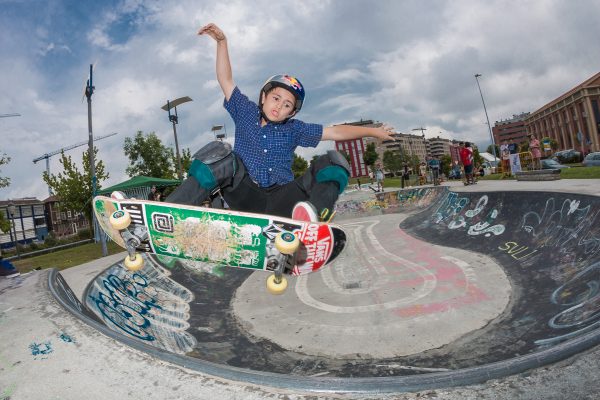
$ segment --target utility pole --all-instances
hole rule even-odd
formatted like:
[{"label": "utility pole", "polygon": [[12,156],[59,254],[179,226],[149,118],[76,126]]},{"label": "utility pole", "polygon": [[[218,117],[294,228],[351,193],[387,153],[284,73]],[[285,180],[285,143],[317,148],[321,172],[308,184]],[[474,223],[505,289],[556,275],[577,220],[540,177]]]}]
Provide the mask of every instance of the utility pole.
[{"label": "utility pole", "polygon": [[478,78],[482,76],[481,74],[475,74],[474,76],[476,80],[477,84],[480,94],[486,117],[488,127],[491,140],[494,159],[495,164],[497,164],[497,157],[496,153],[495,142],[492,132],[486,107],[484,99],[478,79]]},{"label": "utility pole", "polygon": [[[176,153],[177,169],[178,179],[181,180],[183,179],[183,174],[181,161],[180,157],[176,126],[178,123],[177,106],[186,102],[192,101],[191,97],[186,96],[179,98],[172,101],[167,100],[167,103],[161,108],[166,111],[168,111],[169,121],[172,122],[176,148]],[[174,114],[171,114],[171,108],[174,108]]]},{"label": "utility pole", "polygon": [[[92,101],[91,99],[95,88],[93,85],[93,65],[90,64],[89,78],[85,88],[85,95],[87,99],[88,111],[88,130],[89,134],[88,143],[90,163],[90,174],[92,177],[92,202],[96,195],[97,179],[95,171],[94,143],[92,125]],[[108,256],[106,241],[104,232],[101,231],[98,225],[94,212],[92,212],[92,220],[94,228],[95,240],[97,244],[99,238],[101,243],[102,253],[103,256]]]}]

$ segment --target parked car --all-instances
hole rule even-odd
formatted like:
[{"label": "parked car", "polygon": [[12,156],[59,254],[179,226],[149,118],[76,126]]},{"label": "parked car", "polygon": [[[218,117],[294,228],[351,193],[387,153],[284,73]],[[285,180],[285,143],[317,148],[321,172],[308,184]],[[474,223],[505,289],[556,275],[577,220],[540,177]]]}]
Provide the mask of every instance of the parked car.
[{"label": "parked car", "polygon": [[542,169],[560,169],[569,168],[571,167],[561,164],[553,159],[542,159],[541,161]]},{"label": "parked car", "polygon": [[595,153],[590,153],[587,155],[582,163],[585,166],[600,166],[600,152],[593,152]]},{"label": "parked car", "polygon": [[561,163],[576,163],[581,161],[581,152],[577,151],[573,149],[569,149],[556,152],[552,155],[552,159]]}]

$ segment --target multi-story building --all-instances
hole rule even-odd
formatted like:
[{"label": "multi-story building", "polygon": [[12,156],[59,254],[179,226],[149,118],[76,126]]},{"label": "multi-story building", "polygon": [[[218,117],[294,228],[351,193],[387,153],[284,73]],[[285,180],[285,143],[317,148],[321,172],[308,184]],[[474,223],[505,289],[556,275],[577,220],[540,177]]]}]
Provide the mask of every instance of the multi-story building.
[{"label": "multi-story building", "polygon": [[427,151],[428,155],[435,156],[439,158],[445,155],[451,155],[451,150],[452,141],[448,139],[438,137],[432,138],[427,139],[428,150]]},{"label": "multi-story building", "polygon": [[600,151],[600,72],[532,113],[527,119],[527,132],[536,135],[538,139],[546,137],[556,140],[559,150],[573,148],[585,154],[594,151]]},{"label": "multi-story building", "polygon": [[499,145],[505,142],[519,144],[524,142],[528,142],[526,125],[526,121],[530,114],[529,112],[525,112],[513,116],[512,118],[499,121],[496,121],[492,130],[495,143]]},{"label": "multi-story building", "polygon": [[44,204],[48,226],[48,231],[58,238],[77,234],[81,230],[90,228],[88,220],[85,217],[82,212],[61,209],[59,199],[53,195],[44,200]]},{"label": "multi-story building", "polygon": [[10,232],[4,233],[0,232],[0,248],[10,248],[15,247],[16,243],[23,244],[31,243],[35,240],[43,241],[48,234],[48,231],[44,209],[44,204],[39,200],[35,198],[23,198],[0,201],[0,211],[11,224]]},{"label": "multi-story building", "polygon": [[[351,177],[359,177],[368,175],[369,171],[367,166],[364,162],[363,156],[366,150],[368,139],[363,138],[340,141],[335,141],[336,150],[349,156],[349,161],[351,168]],[[361,120],[361,121],[342,124],[344,125],[348,125],[370,127],[378,127],[382,125],[381,123],[376,123],[372,120]]]}]

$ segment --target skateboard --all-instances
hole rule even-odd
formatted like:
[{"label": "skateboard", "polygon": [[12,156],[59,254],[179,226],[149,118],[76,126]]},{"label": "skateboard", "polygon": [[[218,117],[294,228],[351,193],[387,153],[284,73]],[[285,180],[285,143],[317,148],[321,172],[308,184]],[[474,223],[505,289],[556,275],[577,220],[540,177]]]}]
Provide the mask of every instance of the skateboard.
[{"label": "skateboard", "polygon": [[112,197],[96,196],[93,202],[94,211],[101,228],[113,241],[128,251],[124,264],[127,269],[135,271],[144,267],[141,252],[205,262],[210,262],[226,266],[272,272],[266,283],[268,291],[273,294],[282,294],[287,287],[287,279],[282,275],[302,275],[316,271],[336,258],[344,248],[346,240],[345,232],[338,226],[328,223],[299,221],[282,217],[184,205],[127,198],[119,192],[113,192]]}]

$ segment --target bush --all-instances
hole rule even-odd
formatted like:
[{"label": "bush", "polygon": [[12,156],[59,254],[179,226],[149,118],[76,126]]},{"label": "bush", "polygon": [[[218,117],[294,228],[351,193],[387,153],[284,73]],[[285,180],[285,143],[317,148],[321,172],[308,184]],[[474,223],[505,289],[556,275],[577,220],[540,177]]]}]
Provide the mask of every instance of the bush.
[{"label": "bush", "polygon": [[89,229],[81,229],[83,230],[79,230],[77,234],[77,238],[80,240],[83,240],[92,238],[92,231]]},{"label": "bush", "polygon": [[56,246],[58,241],[52,233],[50,233],[46,238],[44,243],[49,247],[51,247]]}]

